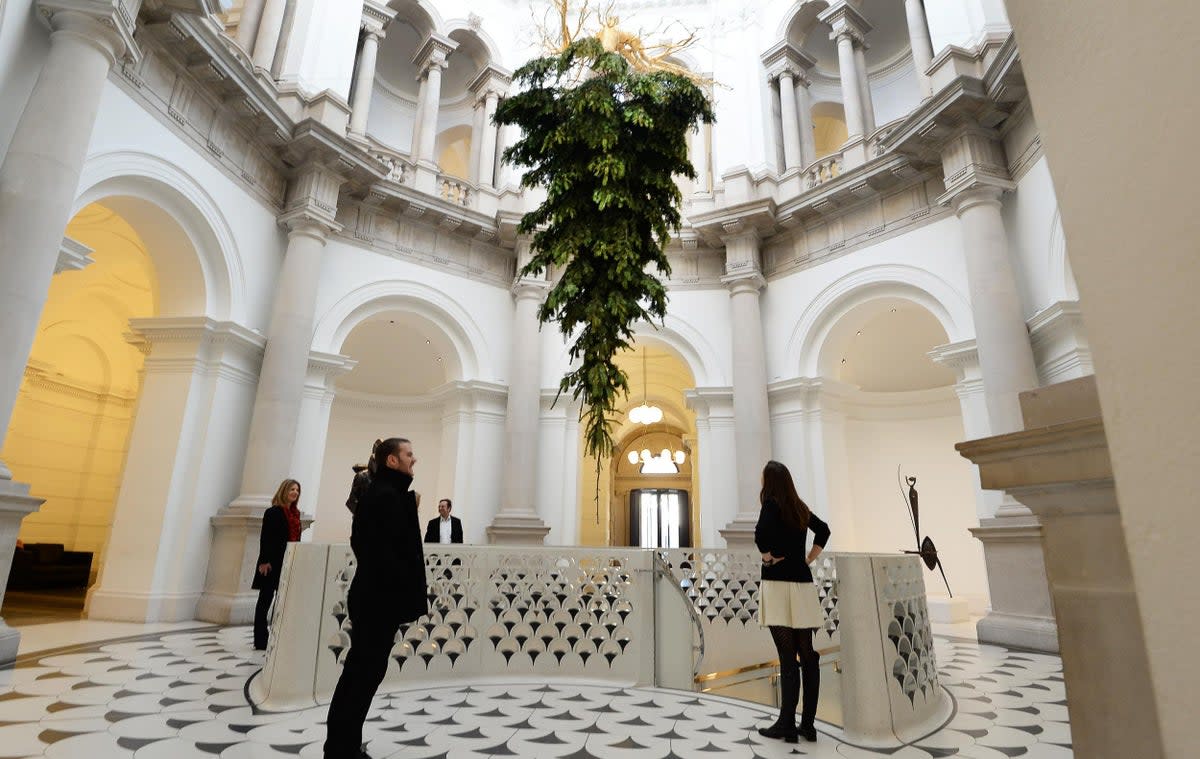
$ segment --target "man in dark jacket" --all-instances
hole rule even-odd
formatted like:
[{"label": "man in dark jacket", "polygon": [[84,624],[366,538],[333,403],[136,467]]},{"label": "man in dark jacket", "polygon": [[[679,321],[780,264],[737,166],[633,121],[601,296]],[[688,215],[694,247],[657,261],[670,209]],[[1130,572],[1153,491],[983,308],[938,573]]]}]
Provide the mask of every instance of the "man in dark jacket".
[{"label": "man in dark jacket", "polygon": [[416,460],[409,440],[391,437],[381,442],[376,451],[376,471],[366,492],[359,500],[353,521],[351,543],[357,566],[348,594],[351,645],[329,707],[324,752],[325,759],[358,759],[367,755],[362,749],[362,728],[372,700],[385,675],[391,650],[400,626],[412,623],[428,613],[424,560],[418,514],[419,495],[409,489]]},{"label": "man in dark jacket", "polygon": [[425,543],[446,543],[459,544],[463,543],[462,521],[457,517],[451,516],[452,503],[450,499],[445,498],[438,501],[438,509],[439,517],[429,520],[425,535]]}]

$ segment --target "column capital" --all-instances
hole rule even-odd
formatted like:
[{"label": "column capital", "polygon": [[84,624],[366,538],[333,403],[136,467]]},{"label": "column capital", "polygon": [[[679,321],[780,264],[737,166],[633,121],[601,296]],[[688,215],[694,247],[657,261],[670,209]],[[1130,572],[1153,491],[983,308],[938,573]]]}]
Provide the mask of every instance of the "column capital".
[{"label": "column capital", "polygon": [[732,295],[736,295],[749,293],[758,294],[766,287],[766,281],[762,274],[756,271],[748,271],[728,274],[720,279]]},{"label": "column capital", "polygon": [[458,43],[448,37],[433,32],[424,41],[411,60],[417,67],[423,77],[431,68],[445,69],[448,65],[447,60],[450,54],[458,47]]},{"label": "column capital", "polygon": [[776,84],[781,76],[790,75],[795,83],[800,83],[807,87],[810,83],[807,72],[815,66],[815,59],[788,41],[785,40],[773,46],[759,57],[767,71],[769,81]]},{"label": "column capital", "polygon": [[141,0],[37,0],[36,4],[38,15],[51,29],[53,33],[64,33],[76,36],[101,50],[109,58],[111,65],[126,58],[136,63],[142,57],[134,38],[137,11],[141,4]]},{"label": "column capital", "polygon": [[830,38],[835,41],[843,37],[848,37],[859,45],[865,46],[865,36],[874,28],[863,14],[845,0],[838,0],[834,4],[818,15],[818,20],[830,26],[832,30]]},{"label": "column capital", "polygon": [[468,90],[481,100],[490,93],[501,97],[508,92],[512,81],[512,72],[502,67],[489,63],[480,69],[468,85]]},{"label": "column capital", "polygon": [[345,180],[339,172],[318,163],[310,163],[299,170],[290,183],[284,212],[279,216],[279,223],[287,226],[293,231],[303,230],[312,225],[323,226],[325,233],[341,230],[336,221],[338,203],[341,187]]},{"label": "column capital", "polygon": [[941,151],[946,192],[937,199],[940,204],[954,203],[955,211],[961,213],[960,203],[976,204],[992,197],[997,200],[1002,192],[1014,190],[1016,186],[1009,173],[1003,145],[994,130],[983,128],[973,123],[959,129],[943,143]]},{"label": "column capital", "polygon": [[551,286],[547,280],[528,277],[516,277],[511,285],[510,290],[516,300],[530,299],[535,300],[539,303],[544,299]]},{"label": "column capital", "polygon": [[380,39],[385,36],[385,30],[395,16],[395,11],[388,8],[381,3],[371,0],[367,0],[363,6],[360,24],[360,29],[366,33],[373,35]]},{"label": "column capital", "polygon": [[74,271],[81,270],[92,264],[94,260],[91,256],[93,249],[82,243],[64,235],[55,266],[54,273],[57,274],[64,271]]}]

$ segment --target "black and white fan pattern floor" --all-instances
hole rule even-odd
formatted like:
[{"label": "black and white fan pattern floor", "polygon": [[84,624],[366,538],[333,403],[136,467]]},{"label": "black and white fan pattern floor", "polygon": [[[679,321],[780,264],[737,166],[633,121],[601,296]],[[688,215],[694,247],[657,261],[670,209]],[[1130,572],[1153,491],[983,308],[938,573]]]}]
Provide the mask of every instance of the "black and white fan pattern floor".
[{"label": "black and white fan pattern floor", "polygon": [[[863,749],[839,741],[836,729],[824,729],[819,742],[790,745],[760,737],[755,730],[772,722],[773,710],[743,701],[677,691],[568,682],[464,685],[399,692],[376,698],[364,734],[371,756],[425,758],[528,757],[661,759],[703,757],[892,757],[907,759],[938,757],[1059,759],[1072,756],[1060,658],[938,638],[936,649],[942,681],[956,699],[957,711],[945,728],[911,745],[885,751]],[[275,759],[320,757],[326,707],[285,714],[256,714],[243,695],[246,679],[262,666],[261,654],[252,651],[247,627],[190,631],[95,645],[23,658],[15,669],[0,673],[0,757],[183,759]]]}]

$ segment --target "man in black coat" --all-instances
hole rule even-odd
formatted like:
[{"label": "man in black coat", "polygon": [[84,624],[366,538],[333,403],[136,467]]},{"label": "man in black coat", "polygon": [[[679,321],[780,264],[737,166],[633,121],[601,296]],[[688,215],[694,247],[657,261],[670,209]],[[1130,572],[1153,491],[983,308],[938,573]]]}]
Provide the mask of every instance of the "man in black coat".
[{"label": "man in black coat", "polygon": [[428,614],[426,577],[417,509],[420,496],[409,489],[416,460],[409,440],[391,437],[381,442],[376,452],[377,469],[366,492],[359,500],[353,521],[351,543],[357,566],[348,594],[351,645],[329,707],[324,755],[326,759],[356,759],[367,756],[362,747],[362,728],[372,700],[385,675],[390,654],[399,628]]},{"label": "man in black coat", "polygon": [[459,544],[463,543],[463,535],[461,519],[451,516],[452,503],[448,498],[439,500],[438,507],[439,517],[429,520],[424,539],[426,543],[448,543]]}]

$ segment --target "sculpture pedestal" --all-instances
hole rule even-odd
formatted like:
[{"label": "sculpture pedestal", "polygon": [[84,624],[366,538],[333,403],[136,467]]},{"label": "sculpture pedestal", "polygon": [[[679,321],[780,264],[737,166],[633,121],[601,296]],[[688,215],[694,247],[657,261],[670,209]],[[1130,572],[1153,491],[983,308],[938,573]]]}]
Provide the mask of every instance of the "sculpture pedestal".
[{"label": "sculpture pedestal", "polygon": [[983,544],[992,608],[977,626],[979,642],[1052,653],[1059,651],[1056,623],[1046,577],[1041,524],[1035,516],[1006,516],[980,520],[980,526],[970,530]]},{"label": "sculpture pedestal", "polygon": [[[29,485],[9,480],[0,480],[0,604],[2,604],[5,590],[7,586],[21,522],[25,516],[38,510],[45,500],[29,495]],[[6,624],[0,616],[0,666],[11,664],[15,659],[19,648],[20,632]]]},{"label": "sculpture pedestal", "polygon": [[544,524],[538,516],[524,516],[498,515],[486,530],[489,543],[500,545],[543,545],[546,535],[550,532],[550,527]]}]

